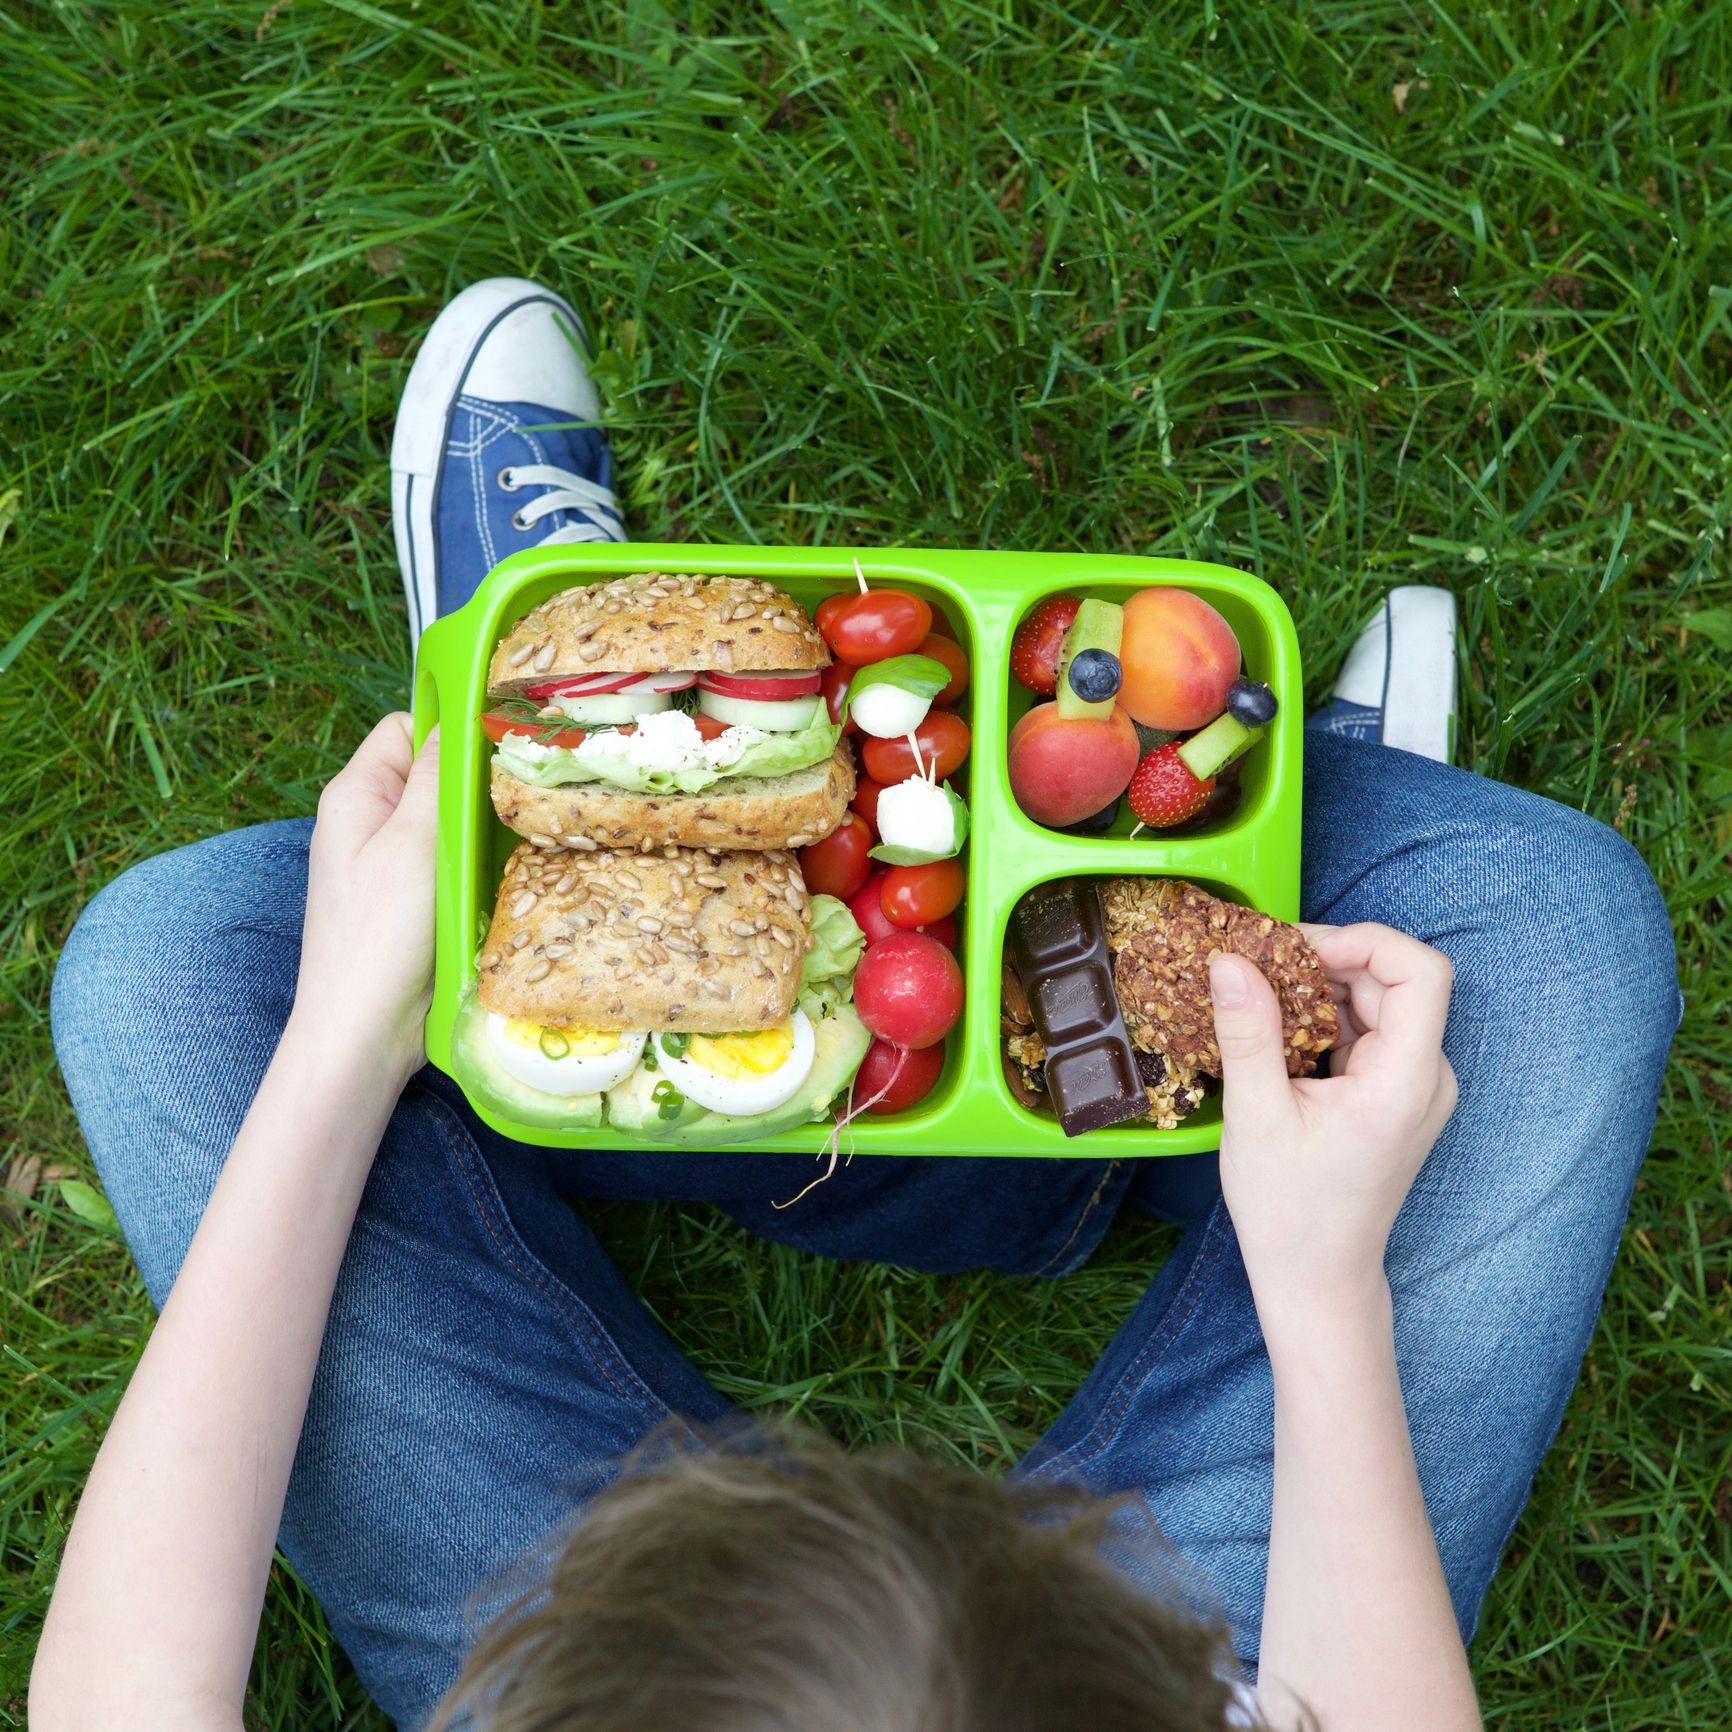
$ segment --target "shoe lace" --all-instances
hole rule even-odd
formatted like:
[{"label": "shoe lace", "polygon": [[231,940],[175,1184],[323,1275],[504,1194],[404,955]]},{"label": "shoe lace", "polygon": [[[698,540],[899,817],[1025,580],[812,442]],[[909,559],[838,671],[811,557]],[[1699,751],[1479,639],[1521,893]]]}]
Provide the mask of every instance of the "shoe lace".
[{"label": "shoe lace", "polygon": [[538,545],[623,540],[624,528],[613,491],[564,468],[548,464],[510,465],[499,472],[499,485],[509,493],[531,485],[550,489],[516,509],[512,523],[521,530],[558,511],[573,511],[579,520],[554,529]]}]

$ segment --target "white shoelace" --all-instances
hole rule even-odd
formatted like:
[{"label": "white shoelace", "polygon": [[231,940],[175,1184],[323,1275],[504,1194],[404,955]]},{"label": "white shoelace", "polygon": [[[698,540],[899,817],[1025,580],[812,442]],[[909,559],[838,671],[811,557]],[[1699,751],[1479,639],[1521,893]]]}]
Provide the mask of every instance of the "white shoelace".
[{"label": "white shoelace", "polygon": [[[518,508],[512,521],[518,527],[526,530],[547,515],[569,509],[603,521],[582,521],[556,529],[538,545],[579,542],[600,542],[624,539],[615,495],[611,490],[564,469],[548,464],[512,465],[499,472],[498,483],[506,492],[515,492],[527,486],[543,486],[551,489]],[[609,520],[619,528],[609,528]]]}]

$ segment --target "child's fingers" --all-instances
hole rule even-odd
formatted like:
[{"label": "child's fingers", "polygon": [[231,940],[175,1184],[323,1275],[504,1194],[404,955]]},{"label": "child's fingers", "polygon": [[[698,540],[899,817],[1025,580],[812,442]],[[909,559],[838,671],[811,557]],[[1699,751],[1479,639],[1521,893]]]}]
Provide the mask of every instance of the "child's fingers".
[{"label": "child's fingers", "polygon": [[1222,1060],[1224,1115],[1236,1133],[1253,1138],[1270,1137],[1293,1108],[1283,1043],[1281,1011],[1275,993],[1259,969],[1242,957],[1224,952],[1211,958],[1209,967],[1215,1029]]},{"label": "child's fingers", "polygon": [[1371,923],[1364,923],[1321,932],[1315,946],[1329,976],[1348,985],[1355,1014],[1364,1030],[1376,1030],[1384,1039],[1379,1046],[1404,1061],[1416,1060],[1441,1048],[1454,969],[1444,953],[1394,929]]}]

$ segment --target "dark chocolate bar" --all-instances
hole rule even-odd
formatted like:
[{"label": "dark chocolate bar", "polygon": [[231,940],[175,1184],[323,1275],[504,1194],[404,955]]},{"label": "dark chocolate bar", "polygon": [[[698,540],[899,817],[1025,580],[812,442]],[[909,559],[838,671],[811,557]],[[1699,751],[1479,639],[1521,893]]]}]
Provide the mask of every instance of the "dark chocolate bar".
[{"label": "dark chocolate bar", "polygon": [[1046,1048],[1045,1081],[1067,1137],[1143,1116],[1149,1106],[1116,995],[1099,887],[1093,879],[1062,879],[1040,885],[1022,897],[1012,912],[1007,931],[1006,954],[1025,992],[1034,1024]]}]

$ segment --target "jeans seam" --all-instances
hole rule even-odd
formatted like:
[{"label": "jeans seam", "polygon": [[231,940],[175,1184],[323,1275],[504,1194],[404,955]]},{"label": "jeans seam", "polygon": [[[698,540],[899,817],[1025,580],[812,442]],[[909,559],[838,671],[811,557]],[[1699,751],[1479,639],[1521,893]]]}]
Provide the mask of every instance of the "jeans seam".
[{"label": "jeans seam", "polygon": [[[1062,1466],[1080,1466],[1094,1459],[1114,1442],[1137,1392],[1194,1314],[1227,1246],[1227,1233],[1215,1231],[1223,1205],[1217,1201],[1207,1231],[1216,1238],[1214,1248],[1206,1260],[1201,1252],[1135,1359],[1118,1378],[1112,1395],[1087,1433],[1063,1451],[1042,1463],[1039,1472],[1047,1476]],[[1181,1316],[1178,1308],[1189,1295],[1189,1302]]]},{"label": "jeans seam", "polygon": [[1108,1162],[1099,1182],[1085,1203],[1066,1239],[1055,1253],[1034,1272],[1034,1278],[1043,1278],[1054,1272],[1064,1272],[1057,1267],[1080,1235],[1085,1224],[1100,1204],[1106,1187],[1122,1163],[1116,1159]]},{"label": "jeans seam", "polygon": [[[574,1328],[597,1371],[619,1397],[635,1406],[655,1423],[670,1417],[671,1412],[634,1373],[618,1346],[585,1302],[525,1247],[523,1251],[533,1269],[525,1266],[502,1235],[491,1198],[478,1189],[461,1140],[452,1127],[455,1116],[447,1104],[431,1091],[424,1091],[427,1102],[438,1110],[433,1117],[479,1219],[503,1262],[527,1285],[553,1302]],[[628,1381],[622,1382],[608,1363],[610,1359]],[[471,1144],[476,1161],[482,1159]]]}]

